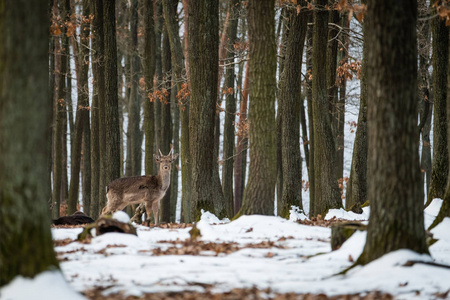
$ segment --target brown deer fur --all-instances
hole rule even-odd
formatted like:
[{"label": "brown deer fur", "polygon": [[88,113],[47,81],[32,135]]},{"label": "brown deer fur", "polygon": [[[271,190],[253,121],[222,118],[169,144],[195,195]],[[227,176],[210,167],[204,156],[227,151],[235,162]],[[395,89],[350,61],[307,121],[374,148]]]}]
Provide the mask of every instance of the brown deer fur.
[{"label": "brown deer fur", "polygon": [[173,154],[172,151],[166,156],[159,154],[154,154],[155,161],[160,164],[158,175],[154,176],[153,175],[137,176],[114,179],[107,187],[107,203],[102,211],[102,215],[104,215],[124,209],[127,205],[145,203],[147,218],[150,218],[150,212],[153,211],[154,218],[157,225],[159,224],[159,215],[160,201],[164,196],[170,184],[171,163],[178,157],[178,154]]}]

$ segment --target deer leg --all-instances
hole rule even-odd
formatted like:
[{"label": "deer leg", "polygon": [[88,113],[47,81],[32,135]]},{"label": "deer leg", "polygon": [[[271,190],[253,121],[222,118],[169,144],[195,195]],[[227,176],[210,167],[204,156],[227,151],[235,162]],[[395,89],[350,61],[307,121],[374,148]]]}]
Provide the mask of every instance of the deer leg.
[{"label": "deer leg", "polygon": [[158,225],[159,225],[159,209],[160,205],[159,204],[159,200],[152,202],[152,208],[155,221],[155,224]]}]

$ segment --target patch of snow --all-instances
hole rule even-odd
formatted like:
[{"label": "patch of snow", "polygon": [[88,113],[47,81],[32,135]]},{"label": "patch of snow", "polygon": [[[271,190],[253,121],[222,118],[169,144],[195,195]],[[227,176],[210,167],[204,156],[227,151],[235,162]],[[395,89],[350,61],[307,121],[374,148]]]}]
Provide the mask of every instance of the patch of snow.
[{"label": "patch of snow", "polygon": [[305,220],[309,218],[305,215],[305,214],[303,210],[302,210],[297,206],[291,206],[292,210],[291,208],[290,213],[289,220],[294,222],[300,220]]},{"label": "patch of snow", "polygon": [[123,223],[129,223],[130,219],[130,218],[127,213],[126,213],[123,211],[117,211],[113,213],[112,217],[116,220]]},{"label": "patch of snow", "polygon": [[333,218],[349,220],[355,220],[364,221],[369,219],[370,211],[370,207],[364,207],[363,209],[363,213],[361,214],[357,214],[351,211],[347,211],[343,208],[339,209],[330,209],[325,217],[325,220],[329,220]]},{"label": "patch of snow", "polygon": [[429,206],[424,210],[424,217],[425,229],[428,229],[430,225],[431,225],[438,214],[443,202],[443,200],[438,198],[434,198],[436,199],[433,199]]},{"label": "patch of snow", "polygon": [[73,290],[73,288],[68,285],[60,271],[53,270],[55,271],[46,271],[39,274],[33,278],[27,278],[20,276],[18,276],[7,285],[0,289],[0,299],[5,300],[25,300],[34,299],[57,300],[86,300],[86,298]]},{"label": "patch of snow", "polygon": [[205,210],[201,209],[201,220],[202,220],[210,224],[223,224],[228,223],[231,221],[227,218],[224,218],[222,221],[213,214],[208,211],[203,211]]}]

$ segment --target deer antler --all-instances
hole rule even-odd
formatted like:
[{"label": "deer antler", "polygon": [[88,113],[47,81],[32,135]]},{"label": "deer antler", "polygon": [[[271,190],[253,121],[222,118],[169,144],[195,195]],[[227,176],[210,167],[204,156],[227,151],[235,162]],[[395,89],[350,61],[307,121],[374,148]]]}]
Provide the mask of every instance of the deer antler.
[{"label": "deer antler", "polygon": [[162,158],[163,155],[160,149],[159,150],[160,155]]},{"label": "deer antler", "polygon": [[169,156],[170,155],[173,159],[173,149],[172,147],[168,155]]}]

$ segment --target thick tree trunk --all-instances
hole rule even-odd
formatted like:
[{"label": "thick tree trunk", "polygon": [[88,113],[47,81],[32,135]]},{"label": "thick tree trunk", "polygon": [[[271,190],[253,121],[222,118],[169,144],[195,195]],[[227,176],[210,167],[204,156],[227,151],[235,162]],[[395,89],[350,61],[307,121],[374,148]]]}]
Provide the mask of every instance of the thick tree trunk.
[{"label": "thick tree trunk", "polygon": [[447,74],[449,51],[449,31],[444,20],[440,20],[439,18],[435,18],[431,23],[432,33],[432,40],[433,92],[434,113],[433,122],[433,156],[430,187],[428,197],[431,200],[435,198],[443,198],[446,187],[449,168],[449,162],[447,144],[447,112],[446,108],[447,104]]},{"label": "thick tree trunk", "polygon": [[189,40],[191,91],[191,100],[189,120],[189,124],[196,124],[189,128],[190,151],[192,162],[191,189],[192,204],[191,211],[195,220],[199,220],[201,213],[201,209],[212,212],[219,216],[224,213],[217,209],[221,207],[217,203],[223,202],[223,196],[221,188],[217,189],[213,173],[218,160],[214,156],[214,139],[218,70],[218,50],[219,42],[218,38],[219,22],[218,1],[205,0],[192,2],[189,9]]},{"label": "thick tree trunk", "polygon": [[327,46],[328,11],[319,9],[327,6],[328,0],[316,0],[316,6],[318,9],[314,12],[313,61],[312,79],[313,91],[313,102],[314,154],[314,212],[324,215],[331,208],[338,208],[342,206],[336,174],[336,162],[335,139],[333,135],[329,111],[329,103],[328,99],[326,74],[327,58],[327,54],[324,50]]},{"label": "thick tree trunk", "polygon": [[121,163],[120,156],[120,141],[119,120],[118,101],[117,78],[117,58],[116,37],[115,14],[115,0],[110,0],[103,3],[104,31],[104,47],[105,103],[105,115],[106,147],[105,160],[106,158],[106,182],[108,183],[115,179],[120,177],[120,167]]},{"label": "thick tree trunk", "polygon": [[[300,151],[300,115],[301,95],[301,71],[303,51],[305,41],[307,25],[307,12],[297,13],[296,8],[288,9],[287,16],[291,19],[289,32],[287,40],[285,56],[285,65],[280,81],[279,102],[280,104],[279,109],[282,116],[281,148],[282,152],[282,163],[283,183],[281,205],[278,207],[279,215],[285,218],[289,218],[290,211],[292,206],[296,206],[303,210],[302,199],[302,187],[301,183],[302,173],[302,161]],[[305,1],[299,3],[300,6],[306,6]]]},{"label": "thick tree trunk", "polygon": [[94,95],[92,105],[92,129],[91,135],[92,141],[92,149],[91,156],[92,170],[91,177],[92,181],[91,186],[91,217],[96,218],[100,213],[101,209],[105,206],[106,198],[106,161],[105,156],[106,146],[104,121],[105,115],[105,86],[103,57],[104,49],[103,22],[103,0],[95,0],[93,7],[94,16],[93,23],[93,34],[92,47],[94,51],[92,66],[94,81]]},{"label": "thick tree trunk", "polygon": [[[368,79],[368,129],[369,145],[368,178],[370,178],[368,197],[371,202],[371,210],[365,247],[357,262],[363,264],[370,262],[389,252],[405,248],[421,253],[428,253],[425,235],[423,213],[423,201],[417,145],[418,138],[417,121],[417,52],[416,36],[417,2],[413,0],[392,1],[388,0],[368,0],[366,20],[367,26],[365,33],[367,40],[367,72],[371,75]],[[392,83],[397,87],[392,90]]]},{"label": "thick tree trunk", "polygon": [[41,272],[58,268],[58,262],[54,252],[48,210],[48,180],[49,148],[46,142],[51,134],[51,125],[52,103],[47,90],[49,82],[48,69],[49,64],[48,49],[49,34],[48,27],[48,5],[46,1],[2,1],[0,5],[0,82],[0,241],[0,286],[6,285],[18,275],[25,277],[33,277]]},{"label": "thick tree trunk", "polygon": [[274,0],[249,0],[248,5],[249,43],[249,51],[250,63],[249,67],[250,87],[251,91],[250,95],[249,120],[250,163],[248,183],[245,189],[242,207],[236,217],[245,214],[257,214],[272,215],[274,211],[274,196],[276,180],[276,133],[275,110],[276,78],[276,58]]}]

